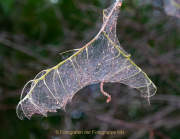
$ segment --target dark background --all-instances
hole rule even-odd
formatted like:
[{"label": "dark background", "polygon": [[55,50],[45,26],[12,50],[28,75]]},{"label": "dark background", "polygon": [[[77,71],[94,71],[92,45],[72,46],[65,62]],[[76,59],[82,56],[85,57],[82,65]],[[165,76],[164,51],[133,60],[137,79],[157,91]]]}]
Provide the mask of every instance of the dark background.
[{"label": "dark background", "polygon": [[[166,14],[164,9],[165,5],[162,0],[128,0],[124,1],[119,16],[117,24],[117,35],[122,46],[127,52],[131,54],[133,60],[149,77],[157,87],[158,91],[151,99],[151,105],[149,106],[147,100],[141,97],[139,92],[124,85],[116,83],[112,84],[108,83],[104,85],[104,90],[112,96],[112,101],[107,104],[106,98],[100,91],[100,85],[98,84],[88,86],[81,90],[73,97],[72,102],[67,104],[66,111],[60,110],[54,115],[50,114],[47,118],[34,116],[31,120],[26,119],[22,120],[18,119],[16,112],[16,107],[20,99],[20,94],[23,87],[27,81],[34,78],[36,74],[42,70],[52,67],[60,62],[62,58],[58,53],[72,49],[80,48],[90,41],[98,32],[102,24],[102,9],[108,7],[113,3],[108,0],[44,0],[40,1],[36,0],[1,0],[0,5],[0,138],[3,139],[88,139],[117,139],[121,138],[136,139],[180,139],[180,48],[180,20],[177,15],[180,14],[178,10],[175,16],[170,16]],[[90,130],[110,131],[125,130],[123,135],[84,135],[59,135],[54,132],[57,130],[62,130],[73,131],[77,130],[81,131]]]}]

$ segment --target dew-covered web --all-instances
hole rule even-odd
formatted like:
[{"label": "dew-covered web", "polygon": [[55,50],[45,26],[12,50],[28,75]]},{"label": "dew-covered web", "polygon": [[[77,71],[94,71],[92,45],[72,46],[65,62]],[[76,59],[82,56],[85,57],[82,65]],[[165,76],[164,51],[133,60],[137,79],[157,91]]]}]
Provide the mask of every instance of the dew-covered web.
[{"label": "dew-covered web", "polygon": [[130,59],[130,55],[122,48],[117,38],[116,33],[116,26],[119,9],[121,5],[121,0],[117,0],[113,5],[108,8],[103,10],[103,24],[101,29],[97,36],[82,48],[73,52],[71,56],[54,67],[50,69],[45,70],[41,72],[36,76],[34,80],[29,81],[25,86],[22,92],[21,96],[21,100],[17,107],[17,114],[20,119],[22,119],[25,117],[30,118],[34,114],[40,114],[47,117],[47,112],[56,112],[57,109],[64,109],[67,103],[72,100],[72,98],[77,91],[88,85],[101,82],[101,90],[108,98],[107,102],[111,101],[110,100],[110,95],[103,91],[103,83],[110,82],[118,82],[129,86],[138,89],[141,93],[142,97],[148,98],[155,94],[156,90],[156,87],[143,71]]}]

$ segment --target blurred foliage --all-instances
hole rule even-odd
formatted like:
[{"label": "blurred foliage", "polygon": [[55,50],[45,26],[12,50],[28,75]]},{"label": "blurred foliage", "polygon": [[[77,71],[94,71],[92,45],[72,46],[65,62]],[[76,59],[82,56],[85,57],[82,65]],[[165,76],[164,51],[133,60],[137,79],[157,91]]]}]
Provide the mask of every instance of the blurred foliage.
[{"label": "blurred foliage", "polygon": [[[149,107],[147,102],[139,96],[139,92],[126,86],[119,84],[105,84],[105,91],[112,95],[112,101],[108,104],[105,103],[106,98],[100,92],[99,84],[86,87],[77,93],[74,97],[71,103],[67,104],[67,112],[60,110],[54,115],[44,118],[36,116],[30,120],[26,119],[22,121],[17,118],[15,108],[19,101],[21,91],[24,85],[28,80],[33,79],[38,72],[51,67],[59,63],[62,59],[59,53],[72,49],[76,49],[82,47],[94,37],[98,32],[102,24],[102,9],[109,7],[112,1],[106,0],[45,0],[41,1],[31,0],[1,0],[0,3],[0,114],[0,138],[4,139],[15,138],[22,139],[26,138],[33,139],[52,139],[61,138],[84,139],[127,138],[131,139],[162,138],[166,138],[179,139],[180,117],[180,34],[180,19],[166,15],[164,11],[164,5],[162,0],[149,0],[145,1],[141,0],[129,0],[123,1],[122,9],[119,15],[117,26],[117,35],[122,46],[127,52],[132,54],[132,58],[139,67],[146,72],[158,88],[158,92],[151,99],[151,104]],[[98,130],[107,131],[126,130],[124,135],[77,135],[59,135],[55,134],[56,130],[82,131],[89,130]]]}]

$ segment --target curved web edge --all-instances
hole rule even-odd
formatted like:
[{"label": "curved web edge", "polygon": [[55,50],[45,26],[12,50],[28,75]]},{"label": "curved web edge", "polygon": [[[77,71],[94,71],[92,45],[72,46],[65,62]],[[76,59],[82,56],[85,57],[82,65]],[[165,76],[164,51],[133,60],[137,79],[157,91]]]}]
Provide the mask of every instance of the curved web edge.
[{"label": "curved web edge", "polygon": [[[65,110],[66,103],[71,102],[71,101],[75,93],[80,90],[83,86],[79,84],[79,81],[77,81],[77,74],[75,74],[75,69],[73,74],[70,79],[69,76],[63,76],[62,71],[63,70],[68,73],[68,68],[69,70],[71,61],[65,65],[61,65],[67,69],[64,69],[60,68],[61,66],[55,68],[50,69],[43,71],[38,74],[37,75],[34,80],[29,81],[24,87],[21,94],[21,98],[19,104],[17,105],[16,112],[19,118],[22,119],[26,116],[29,120],[30,119],[32,115],[37,114],[42,115],[46,117],[48,112],[57,112],[56,109],[61,109]],[[74,82],[74,83],[71,89],[68,88],[68,84],[64,82],[66,81],[70,81]],[[74,68],[72,63],[71,68]],[[74,81],[76,80],[77,82]]]}]

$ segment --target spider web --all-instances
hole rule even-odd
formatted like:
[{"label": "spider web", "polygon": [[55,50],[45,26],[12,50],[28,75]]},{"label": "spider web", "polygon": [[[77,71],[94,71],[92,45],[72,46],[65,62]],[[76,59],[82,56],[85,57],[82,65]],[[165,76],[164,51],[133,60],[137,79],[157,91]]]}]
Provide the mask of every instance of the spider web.
[{"label": "spider web", "polygon": [[129,86],[138,89],[141,93],[142,97],[148,98],[155,94],[156,90],[156,87],[153,83],[148,77],[130,58],[131,55],[126,52],[121,46],[117,38],[116,33],[116,25],[120,6],[122,1],[121,0],[117,0],[114,4],[108,8],[103,10],[103,24],[101,29],[94,39],[80,49],[76,51],[68,58],[50,69],[44,70],[39,73],[34,79],[29,81],[22,90],[21,99],[17,107],[17,114],[20,119],[26,117],[30,119],[33,114],[40,114],[47,117],[47,112],[56,112],[56,109],[65,109],[66,104],[70,101],[77,91],[88,85],[97,83],[112,82],[118,82]]}]

